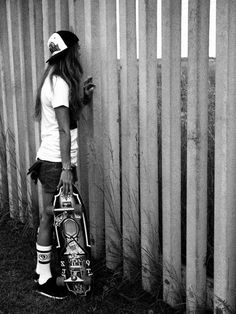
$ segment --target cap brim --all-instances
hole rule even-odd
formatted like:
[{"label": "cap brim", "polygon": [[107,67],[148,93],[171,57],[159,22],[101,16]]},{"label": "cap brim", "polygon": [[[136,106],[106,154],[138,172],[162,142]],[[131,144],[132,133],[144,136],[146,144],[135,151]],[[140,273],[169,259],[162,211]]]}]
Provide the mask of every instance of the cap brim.
[{"label": "cap brim", "polygon": [[47,63],[55,62],[61,59],[66,53],[68,49],[67,47],[66,49],[65,49],[62,51],[50,57],[46,62]]}]

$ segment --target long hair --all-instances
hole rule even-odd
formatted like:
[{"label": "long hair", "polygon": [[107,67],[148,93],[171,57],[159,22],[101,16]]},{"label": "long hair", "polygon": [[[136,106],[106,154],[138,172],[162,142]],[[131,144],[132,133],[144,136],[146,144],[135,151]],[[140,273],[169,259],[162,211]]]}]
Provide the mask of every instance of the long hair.
[{"label": "long hair", "polygon": [[55,59],[54,61],[50,62],[43,75],[37,91],[35,107],[35,112],[34,116],[37,121],[41,121],[41,93],[42,87],[47,76],[49,75],[52,88],[53,86],[53,76],[59,76],[66,81],[69,87],[69,98],[70,120],[70,128],[76,128],[76,122],[79,118],[80,113],[82,109],[83,104],[80,98],[80,84],[83,71],[82,67],[79,60],[79,45],[75,43],[75,45],[67,49],[61,58]]}]

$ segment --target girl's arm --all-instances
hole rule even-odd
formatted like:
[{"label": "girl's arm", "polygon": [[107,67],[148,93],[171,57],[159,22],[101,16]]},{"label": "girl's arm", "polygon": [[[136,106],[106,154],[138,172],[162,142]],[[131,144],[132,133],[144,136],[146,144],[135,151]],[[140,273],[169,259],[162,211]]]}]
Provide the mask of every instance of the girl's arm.
[{"label": "girl's arm", "polygon": [[68,108],[64,106],[60,106],[60,107],[55,108],[56,119],[57,119],[59,127],[60,145],[60,149],[62,161],[62,171],[58,187],[62,185],[63,185],[63,193],[66,195],[73,192],[72,184],[73,182],[73,177],[71,169],[71,158],[70,154],[71,150],[71,142],[70,127],[69,108]]}]

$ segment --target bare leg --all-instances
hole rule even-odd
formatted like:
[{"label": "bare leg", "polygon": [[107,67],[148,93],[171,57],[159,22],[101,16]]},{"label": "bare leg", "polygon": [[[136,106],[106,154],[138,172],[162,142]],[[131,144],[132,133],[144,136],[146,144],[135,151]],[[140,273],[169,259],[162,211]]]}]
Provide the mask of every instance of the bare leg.
[{"label": "bare leg", "polygon": [[52,232],[53,216],[47,213],[46,210],[47,206],[51,205],[53,194],[49,193],[44,193],[43,191],[43,201],[44,209],[40,220],[39,231],[37,239],[37,243],[42,246],[48,246],[52,244]]}]

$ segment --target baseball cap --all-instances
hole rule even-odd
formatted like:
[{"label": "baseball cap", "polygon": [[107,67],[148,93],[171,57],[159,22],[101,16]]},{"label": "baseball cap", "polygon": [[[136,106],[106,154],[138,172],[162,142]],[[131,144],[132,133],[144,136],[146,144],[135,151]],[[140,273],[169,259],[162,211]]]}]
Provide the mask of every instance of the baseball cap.
[{"label": "baseball cap", "polygon": [[50,62],[55,61],[60,58],[64,56],[66,51],[71,47],[75,45],[79,40],[77,36],[73,33],[69,31],[63,30],[61,30],[56,32],[51,35],[48,41],[48,46],[50,53],[51,51],[51,57],[45,62]]}]

